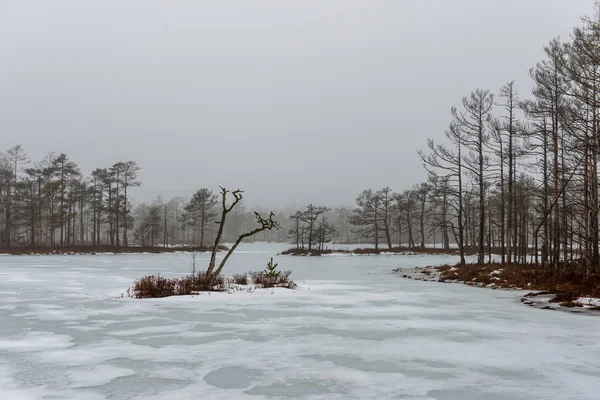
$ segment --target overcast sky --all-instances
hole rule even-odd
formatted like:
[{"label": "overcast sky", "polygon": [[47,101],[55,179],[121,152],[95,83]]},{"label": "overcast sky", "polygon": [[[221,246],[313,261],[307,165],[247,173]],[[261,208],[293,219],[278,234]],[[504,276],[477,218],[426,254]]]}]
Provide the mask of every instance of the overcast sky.
[{"label": "overcast sky", "polygon": [[137,201],[151,201],[154,197],[190,196],[197,188],[225,186],[244,189],[249,205],[282,206],[292,203],[352,204],[361,189],[389,186],[398,191],[426,178],[416,151],[426,147],[426,137],[441,139],[450,119],[449,108],[475,88],[497,89],[514,78],[523,98],[532,87],[526,71],[543,58],[543,46],[555,36],[567,37],[582,15],[592,15],[594,0],[392,0],[388,1],[366,0],[258,0],[252,1],[80,0],[58,1],[0,0],[0,152],[21,143],[32,159],[39,160],[50,151],[65,152],[88,174],[92,169],[131,159],[140,163],[143,186],[133,194]]}]

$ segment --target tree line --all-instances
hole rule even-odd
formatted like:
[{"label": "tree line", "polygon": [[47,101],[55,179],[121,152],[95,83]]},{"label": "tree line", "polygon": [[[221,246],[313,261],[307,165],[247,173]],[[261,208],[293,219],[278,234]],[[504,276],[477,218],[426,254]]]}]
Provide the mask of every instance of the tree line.
[{"label": "tree line", "polygon": [[[423,247],[432,242],[446,248],[457,246],[464,264],[466,249],[474,249],[481,264],[493,251],[499,254],[502,263],[521,263],[529,261],[559,270],[566,261],[579,259],[591,270],[600,264],[598,153],[600,148],[600,31],[599,5],[593,17],[584,19],[567,40],[553,39],[544,48],[546,57],[528,71],[534,88],[527,98],[519,96],[512,81],[501,87],[496,94],[487,89],[475,89],[450,110],[450,121],[443,141],[428,140],[426,148],[419,153],[427,172],[427,181],[397,193],[388,188],[361,191],[354,207],[331,208],[312,204],[291,213],[275,215],[285,229],[262,232],[254,240],[289,241],[300,247],[321,249],[331,242],[367,242],[390,248],[394,246]],[[132,206],[130,191],[141,184],[138,179],[139,166],[133,161],[119,162],[109,167],[94,170],[89,176],[83,177],[77,165],[64,154],[49,156],[32,166],[21,146],[15,146],[0,157],[0,246],[63,246],[81,244],[127,246],[131,243],[150,246],[185,243],[203,246],[216,236],[216,196],[210,189],[200,189],[188,199],[177,198]],[[254,221],[254,216],[240,204],[229,218],[222,234],[225,241],[232,241]]]},{"label": "tree line", "polygon": [[428,142],[428,150],[420,153],[429,174],[430,182],[446,192],[449,200],[449,220],[460,249],[469,240],[467,230],[474,228],[479,263],[484,261],[484,246],[491,241],[500,247],[501,263],[525,262],[529,253],[531,261],[559,270],[568,260],[579,259],[589,271],[599,265],[599,229],[598,152],[600,148],[600,43],[599,6],[593,18],[584,18],[581,26],[574,29],[569,40],[552,39],[544,48],[546,57],[528,71],[534,87],[528,99],[520,99],[512,81],[503,86],[496,96],[488,90],[478,89],[462,99],[460,106],[452,108],[446,143]]},{"label": "tree line", "polygon": [[[164,200],[161,196],[149,203],[135,203],[131,195],[141,184],[139,177],[140,167],[135,161],[120,161],[108,167],[94,169],[87,177],[67,154],[50,154],[39,162],[32,162],[22,147],[18,144],[0,155],[0,247],[67,247],[108,245],[115,247],[141,246],[146,247],[185,245],[204,247],[211,244],[218,233],[219,195],[208,188],[199,189],[189,198],[180,197]],[[423,184],[397,194],[386,188],[377,192],[366,190],[358,198],[359,209],[346,207],[332,208],[310,205],[286,219],[285,212],[275,212],[275,217],[283,226],[284,230],[269,230],[256,234],[251,240],[277,242],[293,241],[299,247],[322,249],[330,242],[357,243],[373,242],[377,245],[407,242],[410,247],[422,246],[439,232],[445,248],[449,248],[448,225],[436,224],[438,209],[445,210],[443,198],[438,201],[430,184]],[[222,239],[226,242],[234,242],[240,233],[255,225],[255,215],[240,202],[229,216],[223,228]]]},{"label": "tree line", "polygon": [[395,247],[424,248],[429,244],[447,249],[451,248],[450,227],[448,220],[447,199],[444,192],[437,191],[435,186],[428,183],[421,183],[396,194],[389,186],[377,191],[370,189],[362,191],[356,199],[356,208],[342,207],[334,209],[311,204],[291,215],[292,226],[288,230],[289,239],[299,248],[323,250],[326,244],[332,241],[343,243],[373,244],[377,251],[383,246],[391,249]]},{"label": "tree line", "polygon": [[137,175],[140,168],[135,161],[118,162],[109,167],[95,169],[88,177],[84,177],[77,165],[64,152],[58,155],[50,154],[41,161],[32,165],[23,147],[18,144],[0,155],[0,228],[0,245],[5,249],[13,246],[50,247],[64,247],[87,244],[96,245],[102,243],[107,243],[114,246],[129,246],[129,232],[133,225],[131,210],[130,189],[139,186]]},{"label": "tree line", "polygon": [[[138,203],[133,210],[133,217],[135,221],[134,238],[135,243],[144,246],[172,246],[184,244],[196,247],[205,247],[214,241],[220,227],[218,222],[220,213],[219,195],[209,188],[201,188],[192,194],[191,198],[177,197],[165,201],[160,196],[151,203]],[[230,213],[223,227],[222,240],[226,243],[234,243],[240,234],[252,228],[256,223],[256,214],[245,206],[242,199]],[[251,241],[283,242],[287,240],[285,233],[279,230],[266,230],[253,235]],[[279,221],[285,219],[282,213],[278,212],[273,215]]]},{"label": "tree line", "polygon": [[[215,219],[218,214],[217,199],[218,195],[205,188],[197,190],[188,200],[180,197],[165,201],[160,197],[150,204],[133,202],[131,192],[142,184],[138,178],[140,167],[135,161],[120,161],[108,167],[95,169],[85,177],[78,165],[65,154],[50,154],[39,162],[31,162],[22,146],[17,145],[0,154],[0,248],[23,247],[46,247],[55,248],[108,245],[113,247],[146,246],[170,246],[183,244],[204,247],[214,240],[219,227]],[[235,242],[239,234],[255,224],[255,213],[248,211],[241,202],[232,213],[223,228],[222,237],[224,241]],[[267,230],[256,235],[255,240],[282,241],[286,239],[276,230]]]},{"label": "tree line", "polygon": [[[427,140],[427,149],[418,152],[429,175],[427,181],[401,193],[393,193],[388,187],[378,191],[366,190],[358,196],[355,209],[346,210],[346,218],[353,234],[379,247],[382,243],[390,248],[395,244],[406,243],[410,247],[421,247],[439,237],[442,247],[448,248],[451,242],[457,245],[464,265],[466,249],[475,249],[479,264],[491,259],[492,250],[498,254],[502,264],[533,262],[558,271],[571,260],[578,259],[588,272],[598,268],[600,261],[598,156],[600,147],[600,5],[592,18],[582,18],[582,26],[576,27],[568,40],[553,39],[544,48],[546,57],[528,71],[534,87],[528,98],[520,98],[513,81],[508,82],[495,94],[486,89],[477,89],[463,98],[459,106],[450,108],[450,120],[444,141]],[[325,219],[313,221],[314,205],[292,216],[295,226],[290,233],[298,247],[318,245],[319,236],[313,233],[325,224]],[[317,207],[324,215],[326,210]]]}]

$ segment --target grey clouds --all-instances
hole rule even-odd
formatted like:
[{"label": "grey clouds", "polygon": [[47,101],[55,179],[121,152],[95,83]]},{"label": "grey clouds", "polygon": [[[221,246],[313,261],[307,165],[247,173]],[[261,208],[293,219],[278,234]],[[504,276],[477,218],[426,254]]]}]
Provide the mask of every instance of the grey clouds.
[{"label": "grey clouds", "polygon": [[87,175],[93,168],[108,166],[119,160],[134,159],[140,164],[142,185],[133,195],[137,201],[149,201],[156,197],[190,196],[197,188],[224,186],[245,189],[249,203],[272,207],[313,202],[331,205],[351,203],[362,189],[389,186],[398,191],[426,178],[416,151],[426,147],[426,138],[442,139],[450,117],[449,108],[477,87],[497,91],[501,85],[515,78],[521,97],[527,97],[531,86],[526,71],[543,58],[543,45],[556,36],[567,37],[583,15],[593,13],[594,0],[424,1],[258,1],[80,1],[4,0],[0,4],[0,152],[21,143],[32,159],[39,160],[49,151],[66,152]]}]

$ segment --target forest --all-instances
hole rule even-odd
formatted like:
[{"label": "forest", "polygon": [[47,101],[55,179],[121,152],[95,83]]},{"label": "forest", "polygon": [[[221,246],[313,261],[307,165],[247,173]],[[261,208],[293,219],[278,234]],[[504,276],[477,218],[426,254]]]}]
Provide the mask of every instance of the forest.
[{"label": "forest", "polygon": [[[208,189],[199,189],[188,199],[174,198],[164,202],[160,196],[150,204],[140,203],[134,204],[131,193],[142,184],[138,178],[141,168],[135,161],[118,162],[109,167],[96,169],[85,177],[76,163],[63,153],[56,155],[52,153],[40,162],[31,162],[24,149],[18,145],[0,155],[0,247],[5,249],[13,247],[48,248],[109,246],[115,248],[126,248],[131,246],[154,247],[165,247],[177,245],[186,245],[204,248],[213,240],[218,228],[215,219],[217,215],[217,194]],[[223,236],[225,241],[235,241],[239,232],[255,223],[255,215],[239,205],[224,228]],[[278,241],[282,237],[258,235],[259,240]]]},{"label": "forest", "polygon": [[[443,247],[457,246],[464,265],[466,249],[474,249],[480,265],[495,252],[502,264],[527,263],[546,266],[555,271],[575,260],[587,275],[599,268],[599,230],[598,153],[600,149],[600,27],[597,14],[592,18],[583,18],[581,26],[574,29],[569,40],[553,39],[544,47],[545,57],[529,70],[533,91],[525,96],[516,92],[514,81],[509,81],[495,93],[488,89],[476,89],[450,109],[450,119],[444,142],[429,140],[419,153],[428,174],[428,181],[400,193],[392,193],[388,187],[379,191],[365,190],[357,199],[357,208],[347,211],[351,231],[378,246],[380,242],[392,249],[394,234],[410,247],[424,247],[438,236]],[[310,207],[294,216],[297,247],[304,247],[303,232],[308,232],[308,247],[314,239],[319,247],[333,228],[317,217],[325,209]]]},{"label": "forest", "polygon": [[[205,247],[213,241],[218,227],[217,220],[219,209],[218,193],[208,188],[200,188],[188,198],[178,197],[166,200],[159,197],[149,204],[134,202],[132,194],[142,184],[139,177],[141,168],[135,161],[120,161],[109,167],[95,169],[86,177],[75,162],[65,154],[50,154],[42,161],[32,162],[23,148],[18,145],[0,154],[0,246],[5,249],[13,247],[48,247],[52,248],[90,246],[126,247],[130,246],[159,247],[182,245]],[[279,210],[274,214],[284,229],[259,233],[250,240],[294,243],[301,247],[324,249],[332,242],[343,243],[373,243],[377,249],[383,243],[390,247],[401,242],[412,248],[423,247],[427,244],[450,246],[451,240],[445,225],[438,223],[438,202],[431,184],[425,183],[396,195],[389,187],[379,191],[365,190],[358,198],[356,208],[341,206],[333,209],[322,206],[309,205],[303,210]],[[242,204],[234,209],[224,228],[223,237],[225,242],[234,242],[240,232],[248,230],[255,222],[254,212]]]},{"label": "forest", "polygon": [[598,154],[600,139],[598,108],[600,99],[599,70],[600,58],[598,14],[592,19],[584,18],[582,26],[575,28],[568,41],[552,40],[544,49],[546,56],[529,71],[533,86],[532,93],[526,98],[520,98],[512,81],[500,88],[496,96],[488,90],[478,89],[463,98],[460,105],[451,109],[451,120],[446,133],[447,143],[428,142],[428,149],[420,153],[435,191],[448,199],[448,212],[441,219],[445,225],[450,224],[459,248],[463,249],[466,244],[477,245],[479,264],[484,261],[486,244],[500,247],[501,263],[525,262],[531,249],[531,261],[547,266],[554,270],[572,260],[578,259],[587,273],[597,268],[599,260],[598,211]]},{"label": "forest", "polygon": [[[562,262],[576,259],[595,269],[600,262],[598,155],[600,147],[600,29],[596,16],[574,29],[568,40],[554,39],[544,48],[546,57],[529,70],[533,91],[527,94],[516,93],[514,81],[510,81],[493,93],[487,89],[475,89],[450,108],[448,127],[443,141],[428,140],[419,151],[428,179],[396,193],[388,187],[378,190],[367,189],[358,194],[355,206],[331,208],[312,203],[300,210],[281,209],[274,214],[283,229],[259,233],[252,240],[289,242],[298,248],[323,250],[335,243],[373,244],[376,249],[397,247],[458,249],[463,265],[468,248],[477,253],[480,264],[494,252],[504,264],[531,262],[557,267]],[[209,188],[200,188],[188,198],[158,199],[148,204],[134,202],[132,195],[141,184],[140,167],[135,161],[121,161],[107,167],[94,169],[87,177],[68,155],[51,153],[44,160],[32,162],[22,147],[18,144],[0,155],[0,247],[136,246],[164,247],[184,244],[203,247],[210,243],[217,229],[218,195]],[[223,241],[232,241],[254,223],[254,211],[240,205],[230,217],[223,231]]]},{"label": "forest", "polygon": [[[162,247],[181,245],[204,247],[211,244],[217,232],[219,208],[218,193],[208,188],[200,188],[188,198],[178,197],[164,201],[160,196],[150,204],[133,202],[132,195],[141,184],[139,177],[141,168],[135,161],[118,162],[109,167],[94,169],[89,176],[84,176],[77,164],[65,154],[50,154],[42,161],[32,162],[23,148],[18,145],[0,155],[0,246],[5,249],[13,247],[50,248],[92,246],[127,247],[131,246]],[[450,233],[451,214],[447,211],[446,198],[437,196],[435,185],[424,183],[396,194],[389,187],[379,191],[365,190],[358,196],[356,208],[340,206],[333,209],[323,206],[309,205],[301,210],[280,210],[274,214],[284,229],[261,232],[250,240],[293,243],[300,247],[322,250],[334,243],[374,244],[375,248],[397,246],[401,243],[410,248],[425,248],[426,244],[448,249],[455,239]],[[254,212],[242,204],[233,210],[224,228],[223,237],[225,242],[232,242],[255,223]],[[467,238],[473,239],[472,230],[467,229]]]}]

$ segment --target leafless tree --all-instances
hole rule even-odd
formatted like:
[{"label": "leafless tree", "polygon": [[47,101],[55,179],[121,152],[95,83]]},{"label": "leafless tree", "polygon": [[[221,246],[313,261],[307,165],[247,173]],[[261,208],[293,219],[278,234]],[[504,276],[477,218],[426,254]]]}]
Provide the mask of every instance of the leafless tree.
[{"label": "leafless tree", "polygon": [[[264,218],[257,212],[253,213],[259,226],[247,232],[240,234],[235,242],[227,252],[215,271],[216,261],[216,255],[220,246],[224,228],[228,214],[236,207],[243,197],[243,192],[239,189],[231,192],[225,188],[221,186],[221,219],[217,221],[218,229],[211,255],[209,266],[206,272],[206,276],[209,281],[220,275],[228,259],[243,240],[266,230],[280,229],[280,225],[274,218],[275,214],[271,212],[268,218]],[[229,192],[234,197],[230,204],[227,204]]]}]

